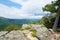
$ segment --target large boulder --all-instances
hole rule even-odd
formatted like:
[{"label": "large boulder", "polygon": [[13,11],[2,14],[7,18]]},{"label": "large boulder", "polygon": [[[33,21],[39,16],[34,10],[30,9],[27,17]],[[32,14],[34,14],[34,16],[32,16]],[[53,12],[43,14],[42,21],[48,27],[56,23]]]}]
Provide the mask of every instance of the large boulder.
[{"label": "large boulder", "polygon": [[4,36],[0,36],[0,40],[28,40],[30,39],[26,38],[20,30],[16,31],[12,31]]},{"label": "large boulder", "polygon": [[22,28],[29,27],[32,29],[35,29],[36,31],[36,35],[39,39],[44,40],[45,39],[46,40],[47,37],[51,35],[51,33],[43,24],[39,25],[33,24],[28,24],[30,25],[25,24],[26,26]]}]

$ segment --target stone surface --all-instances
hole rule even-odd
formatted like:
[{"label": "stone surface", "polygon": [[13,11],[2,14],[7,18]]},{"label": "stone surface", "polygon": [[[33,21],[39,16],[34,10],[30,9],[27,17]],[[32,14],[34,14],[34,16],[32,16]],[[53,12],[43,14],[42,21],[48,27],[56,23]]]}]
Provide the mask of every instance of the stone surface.
[{"label": "stone surface", "polygon": [[18,30],[19,31],[12,31],[6,35],[4,36],[2,36],[1,35],[0,40],[30,40],[24,36],[22,32]]},{"label": "stone surface", "polygon": [[35,37],[33,37],[31,33],[32,33],[32,32],[28,30],[23,30],[25,31],[21,31],[25,34],[25,36],[31,40],[39,40]]},{"label": "stone surface", "polygon": [[8,32],[6,31],[0,31],[0,36]]},{"label": "stone surface", "polygon": [[24,28],[27,26],[31,27],[31,28],[36,30],[36,36],[40,39],[42,40],[47,38],[47,37],[51,35],[51,33],[43,24],[41,25],[32,24],[26,25],[25,23],[26,26]]},{"label": "stone surface", "polygon": [[[30,24],[25,24],[21,27],[23,28],[30,27],[30,29],[21,30],[14,30],[10,32],[4,36],[1,36],[2,35],[6,33],[8,32],[6,31],[1,31],[0,33],[0,40],[60,40],[60,34],[55,34],[53,30],[52,29],[48,29],[42,24],[43,25]],[[32,34],[33,31],[29,30],[32,29],[36,30],[35,31],[34,33],[36,34],[36,37],[33,37]]]},{"label": "stone surface", "polygon": [[40,38],[41,40],[45,40],[43,39],[47,40],[45,39],[52,34],[51,33],[43,24],[41,25],[32,25],[32,29],[33,27],[36,31],[36,36]]},{"label": "stone surface", "polygon": [[46,39],[49,40],[60,40],[60,33],[58,34],[59,33],[55,33],[51,35]]}]

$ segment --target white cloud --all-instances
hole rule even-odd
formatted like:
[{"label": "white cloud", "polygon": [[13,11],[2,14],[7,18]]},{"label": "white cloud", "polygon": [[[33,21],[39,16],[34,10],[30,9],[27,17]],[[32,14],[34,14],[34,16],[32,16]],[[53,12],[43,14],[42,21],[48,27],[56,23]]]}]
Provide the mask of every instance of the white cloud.
[{"label": "white cloud", "polygon": [[22,5],[22,8],[20,9],[12,7],[9,7],[5,5],[1,4],[0,5],[0,16],[2,16],[8,18],[42,18],[44,16],[36,16],[33,14],[37,13],[41,13],[42,12],[41,8],[45,5],[51,2],[50,0],[25,0],[27,1],[19,0],[11,0],[9,1],[15,2]]},{"label": "white cloud", "polygon": [[40,19],[44,16],[31,16],[30,19],[33,18],[31,19],[35,18],[33,19],[37,18],[35,19]]}]

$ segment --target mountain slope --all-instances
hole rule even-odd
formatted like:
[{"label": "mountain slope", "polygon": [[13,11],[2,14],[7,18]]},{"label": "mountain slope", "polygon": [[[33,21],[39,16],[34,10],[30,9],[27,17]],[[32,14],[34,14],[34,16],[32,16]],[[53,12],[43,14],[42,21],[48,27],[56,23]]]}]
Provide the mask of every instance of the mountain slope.
[{"label": "mountain slope", "polygon": [[10,19],[2,17],[0,17],[0,30],[5,28],[6,27],[10,24],[14,25],[12,24],[19,25],[21,26],[23,24],[27,24],[31,22],[38,21],[38,19]]}]

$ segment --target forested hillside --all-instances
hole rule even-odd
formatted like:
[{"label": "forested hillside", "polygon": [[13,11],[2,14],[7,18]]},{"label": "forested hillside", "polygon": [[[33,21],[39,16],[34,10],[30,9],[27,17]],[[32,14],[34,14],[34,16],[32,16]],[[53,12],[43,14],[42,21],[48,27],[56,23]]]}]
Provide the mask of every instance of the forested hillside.
[{"label": "forested hillside", "polygon": [[12,25],[17,25],[21,27],[22,24],[27,24],[31,22],[38,21],[38,19],[10,19],[2,17],[0,17],[0,30],[2,30],[6,28],[7,26]]}]

